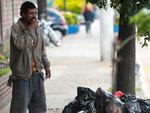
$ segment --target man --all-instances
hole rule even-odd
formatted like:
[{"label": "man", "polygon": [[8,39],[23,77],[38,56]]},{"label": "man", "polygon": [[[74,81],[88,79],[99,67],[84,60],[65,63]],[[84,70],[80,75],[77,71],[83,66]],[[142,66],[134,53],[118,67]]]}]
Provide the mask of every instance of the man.
[{"label": "man", "polygon": [[90,33],[91,31],[91,25],[94,19],[94,16],[92,12],[88,7],[86,4],[85,8],[85,12],[84,10],[83,14],[85,22],[86,29],[86,33]]},{"label": "man", "polygon": [[20,13],[21,17],[18,21],[18,22],[13,25],[12,26],[11,30],[10,43],[10,67],[12,71],[12,75],[11,75],[9,80],[8,82],[9,86],[12,81],[13,83],[12,99],[11,102],[10,113],[26,113],[27,109],[29,109],[29,113],[46,113],[46,102],[44,84],[44,75],[41,70],[41,69],[45,68],[46,75],[45,77],[46,79],[51,77],[50,64],[47,58],[45,51],[44,41],[41,30],[40,30],[38,26],[38,22],[36,20],[36,9],[35,5],[31,2],[27,1],[22,4]]}]

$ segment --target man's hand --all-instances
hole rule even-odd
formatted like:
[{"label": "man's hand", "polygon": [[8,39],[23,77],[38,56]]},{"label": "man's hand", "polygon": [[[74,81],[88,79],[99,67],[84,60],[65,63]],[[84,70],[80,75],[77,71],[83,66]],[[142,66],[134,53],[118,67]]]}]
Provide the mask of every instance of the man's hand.
[{"label": "man's hand", "polygon": [[49,69],[45,69],[46,74],[45,79],[50,79],[51,75],[51,70]]},{"label": "man's hand", "polygon": [[29,27],[33,28],[34,29],[38,28],[38,21],[35,19],[33,19]]}]

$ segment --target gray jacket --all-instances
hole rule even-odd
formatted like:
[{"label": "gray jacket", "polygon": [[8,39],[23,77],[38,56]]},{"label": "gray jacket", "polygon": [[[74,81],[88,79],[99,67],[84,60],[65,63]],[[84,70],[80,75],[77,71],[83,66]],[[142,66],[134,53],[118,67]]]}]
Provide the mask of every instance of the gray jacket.
[{"label": "gray jacket", "polygon": [[[21,20],[20,18],[18,21],[18,22],[13,25],[12,26],[11,30],[10,43],[10,67],[12,71],[12,73],[11,77],[17,77],[25,79],[30,78],[32,74],[32,65],[33,57],[35,60],[37,69],[39,70],[37,71],[42,71],[40,70],[44,68],[46,69],[50,67],[50,63],[47,58],[45,50],[45,46],[43,37],[40,28],[35,29],[37,30],[30,28],[26,28],[22,25]],[[34,47],[32,47],[32,41],[34,41]]]}]

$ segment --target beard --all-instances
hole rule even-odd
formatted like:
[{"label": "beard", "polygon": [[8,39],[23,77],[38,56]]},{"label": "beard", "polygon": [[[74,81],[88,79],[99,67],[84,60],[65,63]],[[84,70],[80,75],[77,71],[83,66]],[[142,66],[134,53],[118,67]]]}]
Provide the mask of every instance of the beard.
[{"label": "beard", "polygon": [[31,18],[33,19],[27,20],[27,23],[30,24],[37,19],[36,18],[36,17]]}]

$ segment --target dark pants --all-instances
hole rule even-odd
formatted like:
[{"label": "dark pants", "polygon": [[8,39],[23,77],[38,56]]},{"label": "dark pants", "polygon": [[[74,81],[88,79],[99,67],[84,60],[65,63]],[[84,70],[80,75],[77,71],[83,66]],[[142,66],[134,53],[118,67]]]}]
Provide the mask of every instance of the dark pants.
[{"label": "dark pants", "polygon": [[91,31],[91,27],[92,21],[88,20],[89,21],[86,21],[85,25],[86,23],[86,33],[90,33]]},{"label": "dark pants", "polygon": [[44,76],[42,72],[33,72],[32,76],[31,78],[27,80],[21,79],[16,79],[13,84],[12,100],[11,102],[10,113],[26,113],[27,109],[29,109],[29,113],[46,113],[46,100],[45,96],[44,81]]}]

